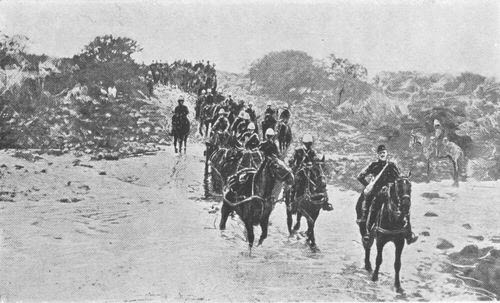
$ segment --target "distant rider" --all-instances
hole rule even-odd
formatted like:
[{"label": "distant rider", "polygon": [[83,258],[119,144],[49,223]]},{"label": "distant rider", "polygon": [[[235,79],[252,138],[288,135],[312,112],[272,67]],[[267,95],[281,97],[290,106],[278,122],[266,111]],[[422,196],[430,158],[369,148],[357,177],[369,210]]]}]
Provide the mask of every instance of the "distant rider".
[{"label": "distant rider", "polygon": [[265,141],[261,144],[259,148],[264,154],[267,157],[275,156],[278,157],[279,155],[278,147],[274,141],[275,131],[271,128],[270,128],[265,131]]}]

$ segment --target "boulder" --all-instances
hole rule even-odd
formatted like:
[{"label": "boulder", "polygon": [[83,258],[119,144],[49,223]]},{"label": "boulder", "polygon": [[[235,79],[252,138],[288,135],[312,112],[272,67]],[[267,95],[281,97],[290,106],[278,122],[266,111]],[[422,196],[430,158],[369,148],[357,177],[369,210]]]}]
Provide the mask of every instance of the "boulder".
[{"label": "boulder", "polygon": [[445,239],[441,238],[438,239],[438,245],[437,243],[436,248],[443,250],[452,248],[455,246],[452,243]]},{"label": "boulder", "polygon": [[472,228],[470,224],[466,223],[467,224],[464,224],[461,226],[468,230],[471,230]]},{"label": "boulder", "polygon": [[425,198],[432,199],[441,198],[439,194],[440,193],[433,193],[425,192],[424,194],[423,192],[421,196]]},{"label": "boulder", "polygon": [[437,217],[438,215],[436,213],[432,212],[428,211],[430,212],[426,212],[424,215],[424,216],[429,217]]}]

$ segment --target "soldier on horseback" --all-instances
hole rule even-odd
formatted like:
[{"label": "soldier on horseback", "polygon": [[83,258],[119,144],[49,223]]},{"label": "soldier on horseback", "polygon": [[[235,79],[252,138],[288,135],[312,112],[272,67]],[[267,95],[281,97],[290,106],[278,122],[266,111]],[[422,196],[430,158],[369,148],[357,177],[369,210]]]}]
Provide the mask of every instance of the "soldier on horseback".
[{"label": "soldier on horseback", "polygon": [[448,136],[445,130],[441,125],[440,121],[437,119],[435,119],[433,124],[434,126],[434,136],[436,152],[436,156],[439,157],[441,156],[441,151],[443,147],[443,143],[444,139]]},{"label": "soldier on horseback", "polygon": [[270,128],[265,131],[265,141],[261,144],[259,148],[264,154],[264,155],[268,157],[275,156],[277,157],[279,154],[278,148],[274,140],[275,133],[273,129],[271,128]]},{"label": "soldier on horseback", "polygon": [[230,127],[229,121],[227,117],[227,112],[222,108],[220,108],[218,114],[219,116],[214,124],[212,128],[212,133],[221,132],[227,132],[229,129],[229,125]]},{"label": "soldier on horseback", "polygon": [[[276,125],[277,122],[273,114],[274,111],[271,112],[266,110],[265,115],[264,121],[262,121],[262,129],[264,132],[268,129],[270,128],[274,129]],[[264,135],[265,137],[265,132]]]},{"label": "soldier on horseback", "polygon": [[285,104],[283,108],[283,109],[280,114],[279,119],[285,123],[288,123],[291,116],[291,113],[290,113],[288,104]]},{"label": "soldier on horseback", "polygon": [[196,102],[195,111],[195,118],[196,120],[200,120],[201,111],[205,102],[206,96],[206,90],[203,89]]},{"label": "soldier on horseback", "polygon": [[[289,164],[295,176],[301,167],[307,163],[311,163],[319,160],[317,157],[316,152],[312,149],[313,141],[313,137],[309,134],[305,134],[302,139],[303,146],[295,150],[292,158],[290,159]],[[334,210],[332,206],[326,199],[323,203],[322,209],[328,211]],[[293,199],[296,190],[292,187],[292,192],[291,194]]]},{"label": "soldier on horseback", "polygon": [[[389,185],[394,183],[400,176],[399,171],[395,163],[388,161],[387,157],[388,153],[385,145],[379,145],[377,149],[378,161],[373,162],[357,175],[357,180],[365,186],[365,191],[361,198],[357,201],[362,205],[358,205],[357,208],[361,207],[361,217],[357,222],[366,222],[366,233],[363,240],[366,244],[370,239],[370,233],[375,220],[383,202],[377,197],[381,193],[386,192]],[[406,238],[408,244],[411,244],[417,241],[418,237],[413,234],[411,230],[410,219],[408,214],[406,227],[407,231]],[[367,182],[365,178],[369,175],[373,176],[372,182]]]},{"label": "soldier on horseback", "polygon": [[187,116],[189,113],[188,107],[184,105],[184,97],[183,99],[182,97],[178,99],[178,104],[175,108],[174,111],[174,115],[181,117],[187,117]]},{"label": "soldier on horseback", "polygon": [[260,140],[256,132],[256,128],[254,123],[249,123],[247,130],[244,134],[240,136],[240,140],[243,144],[243,145],[246,149],[251,150],[257,148],[260,144]]},{"label": "soldier on horseback", "polygon": [[265,116],[270,115],[274,116],[275,112],[276,111],[272,108],[272,104],[271,102],[267,102],[267,107],[265,111]]}]

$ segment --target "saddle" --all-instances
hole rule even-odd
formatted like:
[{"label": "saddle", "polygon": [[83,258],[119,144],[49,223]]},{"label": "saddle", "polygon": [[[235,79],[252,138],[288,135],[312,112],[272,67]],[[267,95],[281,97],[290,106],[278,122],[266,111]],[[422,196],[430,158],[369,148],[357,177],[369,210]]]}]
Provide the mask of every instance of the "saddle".
[{"label": "saddle", "polygon": [[229,177],[228,182],[228,187],[239,196],[248,196],[252,194],[252,187],[253,179],[257,170],[253,168],[246,168],[239,171],[233,175]]}]

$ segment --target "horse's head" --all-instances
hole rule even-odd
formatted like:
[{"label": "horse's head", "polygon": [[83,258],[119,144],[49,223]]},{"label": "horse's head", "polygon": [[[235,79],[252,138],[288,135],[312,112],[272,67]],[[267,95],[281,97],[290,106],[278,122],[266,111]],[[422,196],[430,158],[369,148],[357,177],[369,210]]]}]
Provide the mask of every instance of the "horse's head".
[{"label": "horse's head", "polygon": [[294,177],[292,172],[290,168],[286,165],[284,161],[275,156],[270,156],[272,157],[267,157],[268,164],[267,164],[272,178],[284,182],[288,185],[292,185],[294,180]]},{"label": "horse's head", "polygon": [[397,222],[403,220],[409,212],[411,204],[411,188],[410,175],[399,177],[389,189],[389,193],[390,199],[388,199],[388,206],[387,210],[389,213],[392,220]]}]

